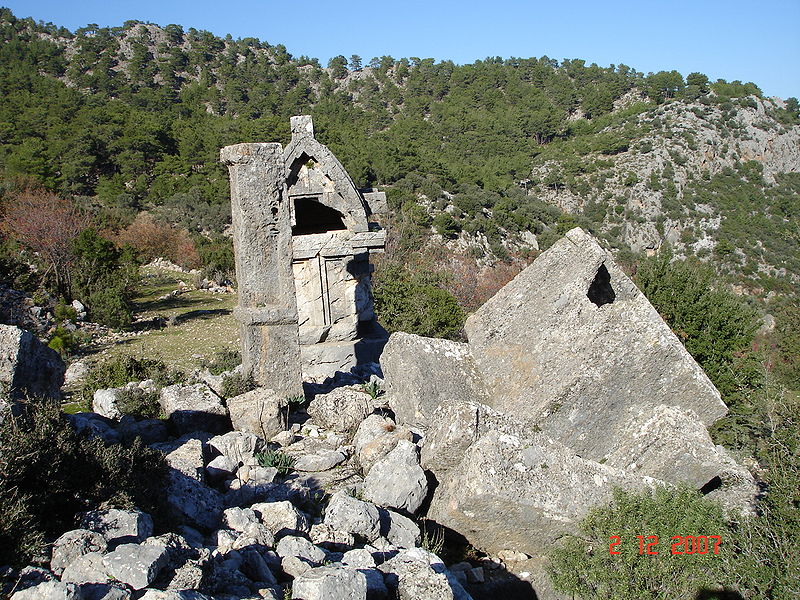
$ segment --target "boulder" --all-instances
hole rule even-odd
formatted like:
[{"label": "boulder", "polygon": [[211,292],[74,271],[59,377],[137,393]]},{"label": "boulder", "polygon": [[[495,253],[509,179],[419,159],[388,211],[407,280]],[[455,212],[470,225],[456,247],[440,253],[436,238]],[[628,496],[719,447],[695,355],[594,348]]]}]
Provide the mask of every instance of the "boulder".
[{"label": "boulder", "polygon": [[103,554],[99,552],[91,552],[80,556],[69,563],[63,570],[61,577],[62,582],[67,583],[67,582],[79,584],[92,583],[107,583],[111,579],[107,573],[103,561]]},{"label": "boulder", "polygon": [[122,414],[117,405],[117,399],[122,388],[111,388],[107,389],[100,389],[96,390],[93,397],[92,408],[93,411],[109,419],[113,419],[117,420],[121,418]]},{"label": "boulder", "polygon": [[326,555],[324,551],[313,544],[305,538],[296,536],[284,536],[277,544],[275,552],[282,558],[289,556],[297,557],[313,564],[320,565],[325,561]]},{"label": "boulder", "polygon": [[227,410],[222,401],[205,383],[192,384],[178,384],[162,388],[160,395],[160,404],[171,424],[179,434],[189,433],[195,431],[204,431],[214,433],[221,433],[231,430],[231,425]]},{"label": "boulder", "polygon": [[68,419],[77,433],[92,438],[98,438],[107,444],[120,443],[121,437],[114,427],[113,421],[93,412],[88,413],[79,413],[66,415]]},{"label": "boulder", "polygon": [[295,579],[292,586],[292,598],[306,600],[366,600],[367,594],[367,584],[365,576],[358,571],[339,567],[320,567],[307,571]]},{"label": "boulder", "polygon": [[304,454],[298,457],[294,465],[294,470],[302,472],[318,472],[330,470],[346,460],[346,455],[337,450],[321,449],[316,452],[309,454]]},{"label": "boulder", "polygon": [[85,361],[78,360],[71,363],[66,369],[64,376],[64,386],[78,387],[85,379],[89,373],[89,367]]},{"label": "boulder", "polygon": [[57,575],[61,575],[65,567],[78,558],[91,552],[104,552],[107,547],[106,539],[97,532],[86,529],[77,529],[63,533],[53,544],[50,566],[52,571]]},{"label": "boulder", "polygon": [[179,524],[183,524],[201,529],[210,530],[215,528],[219,523],[223,508],[223,496],[215,490],[208,487],[196,479],[171,468],[166,477],[167,497],[167,506],[170,516]]},{"label": "boulder", "polygon": [[381,564],[378,568],[386,574],[386,582],[400,600],[471,600],[471,597],[447,570],[441,560],[435,555],[421,548],[400,551],[397,555]]},{"label": "boulder", "polygon": [[326,394],[317,395],[309,404],[307,411],[314,421],[323,428],[346,434],[349,438],[353,436],[360,423],[373,411],[373,407],[370,396],[361,390],[349,387],[339,387]]},{"label": "boulder", "polygon": [[277,537],[291,534],[306,533],[310,532],[310,522],[307,516],[296,508],[290,501],[279,501],[277,502],[259,503],[252,505],[252,509],[256,514],[262,523]]},{"label": "boulder", "polygon": [[123,416],[120,420],[118,427],[118,431],[124,442],[131,443],[136,437],[140,438],[144,444],[151,444],[164,442],[168,437],[168,431],[164,422],[159,419],[145,419],[139,420],[130,416]]},{"label": "boulder", "polygon": [[269,439],[285,428],[285,414],[288,404],[286,399],[280,396],[273,390],[266,388],[257,388],[244,394],[227,399],[227,406],[234,429],[256,435],[263,439]]},{"label": "boulder", "polygon": [[342,490],[332,495],[325,512],[324,523],[331,526],[333,530],[349,533],[370,541],[375,540],[380,534],[380,514],[378,509],[374,504],[356,499]]},{"label": "boulder", "polygon": [[380,506],[393,508],[412,513],[416,512],[425,500],[428,490],[427,478],[419,463],[418,450],[415,444],[406,440],[400,440],[392,451],[374,465],[365,479],[363,492],[366,499]]},{"label": "boulder", "polygon": [[120,583],[113,582],[111,583],[94,583],[84,584],[80,586],[80,591],[82,600],[130,600],[132,596],[131,590],[126,586]]},{"label": "boulder", "polygon": [[107,573],[117,581],[128,585],[135,590],[139,590],[148,586],[153,582],[167,562],[168,558],[167,548],[160,544],[122,544],[115,550],[103,557],[103,564]]},{"label": "boulder", "polygon": [[368,473],[374,464],[387,455],[397,444],[401,440],[413,441],[412,432],[405,426],[397,426],[393,420],[378,414],[371,414],[360,424],[353,440],[353,444],[356,458],[364,474]]},{"label": "boulder", "polygon": [[226,456],[222,455],[216,457],[210,461],[206,467],[206,473],[207,477],[210,482],[218,482],[230,478],[232,478],[237,469],[238,465],[232,460]]},{"label": "boulder", "polygon": [[539,554],[556,539],[566,533],[575,533],[577,524],[593,507],[611,500],[612,488],[641,489],[658,484],[658,480],[628,474],[621,470],[578,457],[561,444],[540,433],[535,433],[526,438],[491,430],[468,448],[460,464],[450,469],[435,491],[428,514],[431,519],[462,534],[477,548],[494,555],[503,550],[521,551],[533,555]]},{"label": "boulder", "polygon": [[149,514],[136,510],[108,509],[91,511],[84,513],[80,516],[80,524],[81,528],[96,532],[103,536],[110,546],[129,543],[139,543],[153,534],[153,521]]},{"label": "boulder", "polygon": [[47,581],[26,589],[18,591],[11,595],[11,600],[85,600],[79,587],[74,583],[64,583],[57,581]]},{"label": "boulder", "polygon": [[65,365],[58,353],[43,344],[30,332],[11,325],[0,325],[0,383],[10,398],[19,399],[26,395],[59,399],[61,387],[64,381]]},{"label": "boulder", "polygon": [[705,425],[709,425],[727,413],[718,391],[649,302],[592,237],[576,227],[559,240],[467,319],[465,328],[474,359],[490,394],[485,403],[513,416],[536,423],[545,433],[569,446],[582,457],[601,461],[624,431],[631,408],[664,404],[694,411]]},{"label": "boulder", "polygon": [[393,545],[399,548],[414,548],[420,541],[421,534],[420,529],[414,521],[400,514],[390,510],[380,509],[380,530],[381,536],[385,538]]},{"label": "boulder", "polygon": [[212,598],[199,592],[199,591],[190,589],[184,590],[169,590],[165,591],[152,589],[148,589],[138,600],[213,600]]},{"label": "boulder", "polygon": [[232,461],[237,467],[246,465],[249,466],[258,466],[258,461],[255,455],[262,450],[264,445],[263,440],[253,433],[240,431],[233,431],[222,435],[215,436],[209,440],[208,445],[215,450]]},{"label": "boulder", "polygon": [[258,518],[253,509],[249,508],[232,507],[223,510],[222,523],[234,531],[243,532],[247,529],[249,525],[258,523]]},{"label": "boulder", "polygon": [[197,437],[193,434],[188,434],[171,442],[153,444],[152,447],[165,453],[165,459],[170,468],[186,476],[201,482],[205,482],[204,455],[204,443],[208,437],[202,436]]},{"label": "boulder", "polygon": [[482,378],[467,344],[441,339],[428,338],[406,333],[398,332],[391,335],[381,357],[381,365],[386,377],[386,395],[398,423],[423,426],[428,423],[433,412],[440,404],[458,400],[471,400],[486,403],[486,393]]}]

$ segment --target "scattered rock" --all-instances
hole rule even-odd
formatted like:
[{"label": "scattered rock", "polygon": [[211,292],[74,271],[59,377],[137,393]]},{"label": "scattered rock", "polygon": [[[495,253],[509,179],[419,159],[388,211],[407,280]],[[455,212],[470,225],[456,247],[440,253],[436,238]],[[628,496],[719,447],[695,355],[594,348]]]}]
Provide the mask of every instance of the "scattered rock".
[{"label": "scattered rock", "polygon": [[310,402],[307,412],[315,422],[324,428],[346,434],[349,439],[353,436],[359,425],[373,409],[369,395],[357,389],[346,387],[341,387],[323,395],[318,395]]},{"label": "scattered rock", "polygon": [[131,511],[116,509],[89,511],[81,515],[80,524],[82,528],[96,532],[103,536],[110,546],[129,543],[138,543],[151,536],[153,532],[153,521],[149,514],[137,510]]},{"label": "scattered rock", "polygon": [[277,502],[257,503],[251,507],[262,523],[278,538],[287,535],[302,533],[308,533],[310,530],[310,525],[308,517],[300,511],[289,501],[279,501]]},{"label": "scattered rock", "polygon": [[108,574],[118,581],[130,586],[135,590],[143,589],[154,581],[162,567],[166,564],[168,556],[166,547],[159,544],[148,545],[130,544],[123,544],[103,558],[103,564]]},{"label": "scattered rock", "polygon": [[320,567],[307,571],[295,579],[292,586],[292,598],[306,600],[366,600],[367,594],[367,584],[365,576],[359,571],[337,567]]},{"label": "scattered rock", "polygon": [[50,566],[52,571],[57,575],[61,575],[65,567],[78,558],[91,552],[104,552],[107,547],[106,539],[97,532],[86,529],[79,529],[65,532],[53,544]]},{"label": "scattered rock", "polygon": [[280,397],[275,391],[267,388],[257,388],[244,394],[227,399],[227,405],[233,427],[237,430],[254,434],[264,439],[269,439],[285,428],[285,413],[288,404],[285,398]]},{"label": "scattered rock", "polygon": [[333,468],[346,460],[346,456],[342,452],[335,450],[328,450],[322,449],[312,454],[303,454],[295,461],[294,468],[296,471],[307,472],[315,472],[326,471]]},{"label": "scattered rock", "polygon": [[368,474],[373,465],[387,455],[397,444],[401,440],[412,441],[413,435],[407,427],[396,426],[393,420],[378,414],[371,414],[360,424],[353,440],[355,454],[364,474]]},{"label": "scattered rock", "polygon": [[339,491],[332,496],[325,512],[324,523],[331,526],[335,530],[350,533],[370,541],[375,540],[380,534],[380,514],[377,507],[371,503],[362,501],[352,497],[343,491]]},{"label": "scattered rock", "polygon": [[372,467],[364,482],[364,497],[378,505],[397,509],[413,513],[417,511],[425,500],[428,490],[427,479],[423,470],[419,465],[418,450],[415,444],[406,440],[400,440],[394,449]]}]

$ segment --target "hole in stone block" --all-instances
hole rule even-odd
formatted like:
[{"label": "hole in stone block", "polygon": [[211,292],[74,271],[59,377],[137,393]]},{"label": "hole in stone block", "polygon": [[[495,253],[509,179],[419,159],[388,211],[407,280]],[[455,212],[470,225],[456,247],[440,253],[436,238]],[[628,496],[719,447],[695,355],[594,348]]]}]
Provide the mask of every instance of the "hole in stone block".
[{"label": "hole in stone block", "polygon": [[722,481],[719,476],[715,476],[705,484],[701,487],[700,491],[704,496],[718,489],[722,486]]},{"label": "hole in stone block", "polygon": [[292,229],[293,235],[301,235],[323,233],[330,231],[346,229],[341,213],[332,208],[318,202],[311,198],[299,198],[295,200],[295,218],[296,224]]},{"label": "hole in stone block", "polygon": [[616,295],[614,290],[610,283],[610,274],[605,265],[601,265],[588,289],[587,296],[589,300],[599,307],[614,302]]}]

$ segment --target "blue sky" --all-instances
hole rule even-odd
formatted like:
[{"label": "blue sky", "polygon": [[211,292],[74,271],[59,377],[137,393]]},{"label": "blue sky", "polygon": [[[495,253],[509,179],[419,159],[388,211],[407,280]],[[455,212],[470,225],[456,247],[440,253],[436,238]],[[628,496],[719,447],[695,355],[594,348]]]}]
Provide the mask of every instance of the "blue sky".
[{"label": "blue sky", "polygon": [[29,16],[73,29],[92,23],[102,26],[118,26],[130,18],[164,25],[173,23],[235,37],[255,37],[273,44],[283,43],[294,56],[305,55],[319,58],[324,65],[331,56],[359,54],[366,62],[373,56],[436,58],[465,63],[491,56],[578,58],[604,66],[623,63],[642,72],[676,69],[684,75],[697,70],[711,77],[756,82],[768,96],[800,97],[800,0],[724,1],[715,0],[635,1],[552,1],[474,0],[421,2],[414,0],[386,3],[378,1],[327,2],[312,0],[297,2],[201,0],[160,1],[94,0],[73,2],[61,0],[0,0],[19,17]]}]

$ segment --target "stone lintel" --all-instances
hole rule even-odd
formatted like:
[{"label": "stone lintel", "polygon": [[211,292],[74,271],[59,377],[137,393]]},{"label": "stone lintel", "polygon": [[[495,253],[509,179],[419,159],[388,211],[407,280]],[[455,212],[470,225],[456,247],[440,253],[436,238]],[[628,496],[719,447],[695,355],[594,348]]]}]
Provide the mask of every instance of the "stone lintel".
[{"label": "stone lintel", "polygon": [[298,323],[298,316],[296,311],[282,307],[244,307],[238,306],[233,309],[234,316],[242,325],[289,325]]}]

